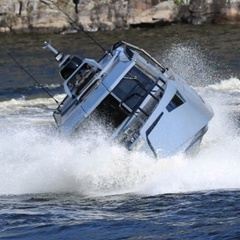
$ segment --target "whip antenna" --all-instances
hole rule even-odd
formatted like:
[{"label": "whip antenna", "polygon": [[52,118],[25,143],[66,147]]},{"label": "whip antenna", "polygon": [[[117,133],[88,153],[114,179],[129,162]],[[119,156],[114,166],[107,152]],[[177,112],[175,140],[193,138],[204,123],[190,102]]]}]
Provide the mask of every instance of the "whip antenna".
[{"label": "whip antenna", "polygon": [[52,94],[50,94],[50,92],[44,87],[43,86],[43,85],[39,83],[36,79],[37,78],[32,77],[34,76],[30,74],[32,73],[30,73],[15,59],[8,51],[7,53],[12,60],[25,72],[29,77],[30,75],[30,78],[36,82],[49,96],[59,105],[59,102],[54,98]]},{"label": "whip antenna", "polygon": [[[86,36],[90,38],[98,47],[106,53],[108,53],[93,37],[84,30],[82,26],[81,26],[70,16],[58,5],[51,0],[47,0],[50,2],[59,10],[66,16],[70,19],[68,20],[72,20],[70,21],[75,24],[82,32],[86,34]],[[39,0],[42,2],[46,4],[46,1],[42,0]]]}]

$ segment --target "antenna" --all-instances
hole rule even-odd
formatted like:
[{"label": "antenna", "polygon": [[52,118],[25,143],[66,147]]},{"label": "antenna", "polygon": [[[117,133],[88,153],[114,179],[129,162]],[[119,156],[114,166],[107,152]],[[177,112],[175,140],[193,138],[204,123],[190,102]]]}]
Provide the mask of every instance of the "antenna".
[{"label": "antenna", "polygon": [[55,55],[55,60],[58,62],[60,62],[59,67],[63,66],[70,58],[70,56],[69,55],[65,56],[60,52],[59,52],[53,47],[52,46],[50,42],[45,41],[44,44],[43,49],[46,49],[47,48],[51,50]]},{"label": "antenna", "polygon": [[[86,34],[86,36],[90,38],[99,48],[101,48],[102,51],[104,51],[104,53],[108,53],[109,52],[105,50],[104,47],[103,47],[89,34],[84,30],[82,26],[81,26],[68,15],[70,14],[68,14],[60,7],[59,6],[59,5],[55,3],[51,0],[46,0],[50,2],[59,10],[66,16],[71,20],[71,22],[75,24],[82,32]],[[50,5],[44,0],[39,0],[45,4]]]}]

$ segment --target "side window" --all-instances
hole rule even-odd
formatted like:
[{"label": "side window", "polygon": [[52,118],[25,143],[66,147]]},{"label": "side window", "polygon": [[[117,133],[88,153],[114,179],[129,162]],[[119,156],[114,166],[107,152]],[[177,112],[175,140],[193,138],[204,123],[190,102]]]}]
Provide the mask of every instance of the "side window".
[{"label": "side window", "polygon": [[167,108],[168,112],[171,112],[172,111],[184,103],[185,101],[181,96],[179,92],[176,92],[176,93],[173,97],[169,103],[166,108]]},{"label": "side window", "polygon": [[148,93],[153,87],[154,83],[146,74],[136,67],[133,67],[123,78],[113,91],[114,94],[120,99],[121,103],[122,103],[126,104],[129,108],[133,110],[140,105]]},{"label": "side window", "polygon": [[78,67],[79,66],[81,65],[82,61],[83,60],[78,57],[74,56],[66,65],[60,72],[60,76],[61,75],[63,79],[67,79]]}]

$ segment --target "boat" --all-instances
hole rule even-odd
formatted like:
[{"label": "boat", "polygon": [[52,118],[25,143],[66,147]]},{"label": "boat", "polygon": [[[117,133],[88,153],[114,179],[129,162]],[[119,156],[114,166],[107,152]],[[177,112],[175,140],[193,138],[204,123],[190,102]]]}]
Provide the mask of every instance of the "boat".
[{"label": "boat", "polygon": [[68,136],[81,132],[82,128],[88,125],[89,120],[96,119],[108,127],[111,138],[125,147],[130,151],[143,151],[158,158],[165,157],[181,152],[188,154],[193,153],[199,146],[204,135],[207,131],[209,122],[212,118],[214,114],[212,108],[179,76],[172,70],[164,66],[146,51],[134,45],[123,41],[119,41],[111,46],[98,61],[88,58],[83,59],[78,56],[65,55],[58,51],[48,42],[44,42],[44,48],[48,48],[54,53],[55,59],[59,64],[59,73],[63,81],[63,86],[66,96],[52,115],[61,134]]}]

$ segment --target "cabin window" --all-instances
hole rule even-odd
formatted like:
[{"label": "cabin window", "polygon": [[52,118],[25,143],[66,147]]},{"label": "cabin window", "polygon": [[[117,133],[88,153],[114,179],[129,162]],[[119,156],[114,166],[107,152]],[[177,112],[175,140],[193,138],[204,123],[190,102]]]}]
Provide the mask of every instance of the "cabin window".
[{"label": "cabin window", "polygon": [[85,63],[79,70],[75,76],[76,77],[75,82],[76,87],[82,89],[83,89],[92,78],[95,74],[95,72],[91,66],[89,64]]},{"label": "cabin window", "polygon": [[82,61],[82,59],[78,57],[74,56],[66,65],[60,72],[60,76],[61,75],[63,79],[67,79],[78,67],[79,66],[81,65]]},{"label": "cabin window", "polygon": [[169,103],[166,108],[167,108],[168,112],[171,112],[172,111],[183,104],[185,102],[181,96],[179,92],[176,92],[176,93],[173,97]]},{"label": "cabin window", "polygon": [[81,67],[68,81],[68,86],[75,90],[74,94],[77,95],[81,93],[89,84],[94,77],[96,73],[92,66],[86,63],[84,63]]},{"label": "cabin window", "polygon": [[136,67],[133,67],[123,78],[120,83],[116,86],[112,92],[118,98],[120,102],[120,105],[125,104],[129,109],[134,110],[142,103],[146,96],[152,89],[154,85],[154,81],[148,76],[146,74]]}]

